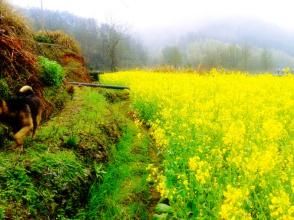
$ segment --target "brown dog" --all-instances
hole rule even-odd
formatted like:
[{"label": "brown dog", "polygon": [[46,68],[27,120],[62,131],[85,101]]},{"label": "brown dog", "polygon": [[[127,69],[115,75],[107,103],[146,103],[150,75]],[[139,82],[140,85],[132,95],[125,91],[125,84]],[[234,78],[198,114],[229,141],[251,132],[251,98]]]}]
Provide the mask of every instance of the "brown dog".
[{"label": "brown dog", "polygon": [[0,100],[0,122],[1,122],[11,127],[13,131],[16,144],[22,151],[23,147],[24,138],[30,134],[34,137],[36,130],[40,123],[42,114],[41,101],[34,93],[32,88],[29,86],[23,86],[19,91],[18,97],[8,100]]}]

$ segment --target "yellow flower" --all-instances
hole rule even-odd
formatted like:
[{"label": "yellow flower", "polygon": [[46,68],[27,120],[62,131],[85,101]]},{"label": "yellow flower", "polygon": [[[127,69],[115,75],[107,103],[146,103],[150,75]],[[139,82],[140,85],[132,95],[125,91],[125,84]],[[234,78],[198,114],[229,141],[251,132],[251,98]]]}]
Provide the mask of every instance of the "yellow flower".
[{"label": "yellow flower", "polygon": [[227,189],[224,193],[224,200],[222,206],[221,204],[220,217],[223,219],[251,219],[251,218],[250,214],[245,211],[242,207],[243,204],[245,200],[248,196],[248,191],[249,190],[232,187],[231,185],[227,185]]},{"label": "yellow flower", "polygon": [[289,196],[285,191],[281,190],[279,190],[270,195],[271,203],[269,207],[270,209],[270,213],[272,218],[279,219],[293,219],[294,211],[294,207],[290,202]]},{"label": "yellow flower", "polygon": [[223,139],[224,144],[228,145],[232,145],[232,144],[236,145],[243,144],[244,140],[244,137],[246,130],[244,123],[241,121],[235,121],[237,122],[232,122],[232,123],[229,128],[226,134]]},{"label": "yellow flower", "polygon": [[156,126],[156,127],[153,128],[153,130],[152,135],[155,141],[157,147],[162,148],[166,147],[168,143],[168,141],[165,136],[165,132],[164,129],[161,128]]},{"label": "yellow flower", "polygon": [[249,176],[253,173],[258,173],[261,175],[271,171],[279,161],[279,152],[277,146],[272,144],[268,146],[265,150],[262,149],[253,151],[248,161],[245,165],[244,169],[249,172]]},{"label": "yellow flower", "polygon": [[270,141],[276,141],[286,136],[286,132],[283,126],[279,121],[271,119],[267,120],[263,123],[263,130],[265,138],[266,138]]},{"label": "yellow flower", "polygon": [[195,173],[195,176],[198,181],[202,184],[206,183],[210,178],[210,175],[211,165],[207,162],[203,160],[202,160],[197,156],[190,158],[188,163],[189,169]]},{"label": "yellow flower", "polygon": [[168,198],[169,191],[167,187],[166,186],[166,177],[162,175],[161,174],[158,178],[158,185],[156,187],[157,190],[160,194],[162,198]]}]

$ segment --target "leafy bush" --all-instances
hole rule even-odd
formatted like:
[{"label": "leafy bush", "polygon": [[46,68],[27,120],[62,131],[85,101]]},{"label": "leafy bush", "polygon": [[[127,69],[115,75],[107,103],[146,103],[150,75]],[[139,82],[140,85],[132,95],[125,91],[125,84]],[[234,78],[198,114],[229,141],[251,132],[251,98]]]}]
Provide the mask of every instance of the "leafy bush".
[{"label": "leafy bush", "polygon": [[78,136],[74,135],[70,135],[67,139],[65,143],[65,146],[69,148],[77,148],[79,144],[80,140]]},{"label": "leafy bush", "polygon": [[52,44],[53,42],[49,37],[40,33],[36,33],[34,36],[34,40],[38,42],[45,43],[47,43]]},{"label": "leafy bush", "polygon": [[59,86],[61,85],[65,75],[62,66],[55,61],[49,60],[48,58],[41,56],[39,58],[39,63],[41,67],[41,76],[42,80],[46,85],[51,86]]},{"label": "leafy bush", "polygon": [[8,98],[10,93],[9,91],[9,87],[5,79],[0,79],[0,99],[6,99]]}]

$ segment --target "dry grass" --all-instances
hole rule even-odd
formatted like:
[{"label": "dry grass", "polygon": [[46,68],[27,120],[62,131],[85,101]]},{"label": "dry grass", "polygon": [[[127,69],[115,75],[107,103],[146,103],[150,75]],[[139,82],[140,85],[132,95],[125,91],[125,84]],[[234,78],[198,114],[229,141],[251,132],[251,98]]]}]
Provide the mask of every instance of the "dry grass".
[{"label": "dry grass", "polygon": [[15,84],[15,82],[23,83],[27,81],[27,80],[34,81],[33,79],[37,72],[36,63],[36,57],[33,50],[33,42],[32,33],[28,25],[24,22],[22,17],[13,12],[13,11],[3,0],[0,3],[0,57],[1,61],[0,65],[1,73],[1,77],[4,77],[7,81],[9,85],[16,87],[21,85]]},{"label": "dry grass", "polygon": [[0,3],[0,69],[0,78],[4,79],[7,83],[11,92],[14,94],[18,91],[20,87],[26,84],[31,85],[34,89],[36,93],[42,100],[47,111],[51,111],[50,105],[43,97],[43,87],[38,75],[37,55],[35,50],[36,46],[33,36],[33,32],[29,26],[25,21],[25,19],[16,13],[5,1],[1,0]]}]

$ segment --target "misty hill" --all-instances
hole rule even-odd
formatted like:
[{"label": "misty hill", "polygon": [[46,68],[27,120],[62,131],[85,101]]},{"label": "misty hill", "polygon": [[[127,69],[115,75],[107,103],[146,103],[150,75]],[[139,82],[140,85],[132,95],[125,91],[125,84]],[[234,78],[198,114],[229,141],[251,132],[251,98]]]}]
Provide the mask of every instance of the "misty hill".
[{"label": "misty hill", "polygon": [[190,31],[195,33],[189,36],[196,39],[199,38],[210,38],[228,43],[247,44],[254,47],[263,48],[269,48],[283,51],[288,53],[294,56],[294,34],[282,29],[277,26],[255,19],[237,18],[232,19],[226,19],[209,23],[205,25],[200,28],[195,32],[192,30]]},{"label": "misty hill", "polygon": [[[216,66],[231,69],[239,69],[253,71],[271,71],[288,66],[293,67],[294,63],[294,33],[290,33],[274,25],[252,18],[235,18],[233,19],[225,19],[214,21],[197,22],[174,27],[155,28],[142,31],[141,35],[144,40],[145,45],[152,57],[157,57],[153,63],[158,64],[163,63],[163,64],[196,67],[200,66],[206,69]],[[166,51],[174,51],[174,54],[167,54]]]},{"label": "misty hill", "polygon": [[294,33],[291,33],[275,25],[257,19],[249,18],[243,18],[239,17],[239,18],[224,19],[204,22],[200,23],[199,22],[184,24],[180,26],[149,29],[141,31],[141,36],[147,46],[154,50],[158,49],[160,47],[164,47],[168,45],[180,44],[184,44],[188,42],[207,39],[220,41],[226,43],[245,45],[245,44],[252,47],[271,49],[282,51],[290,55],[294,55]]}]

